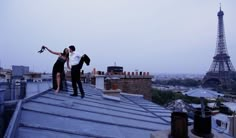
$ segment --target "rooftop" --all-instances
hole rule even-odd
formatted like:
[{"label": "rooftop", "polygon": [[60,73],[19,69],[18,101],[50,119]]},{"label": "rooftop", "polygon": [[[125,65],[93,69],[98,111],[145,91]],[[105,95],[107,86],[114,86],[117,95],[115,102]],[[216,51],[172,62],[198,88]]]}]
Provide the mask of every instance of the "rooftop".
[{"label": "rooftop", "polygon": [[18,104],[5,136],[10,137],[22,138],[23,137],[55,137],[59,138],[74,137],[116,137],[123,138],[121,137],[134,138],[148,138],[152,132],[159,130],[170,130],[171,111],[151,102],[146,100],[142,97],[123,93],[121,93],[120,101],[109,100],[102,97],[102,91],[93,87],[91,84],[84,84],[85,94],[86,92],[85,98],[81,100],[80,96],[74,98],[68,95],[73,92],[71,88],[67,92],[63,91],[58,94],[54,94],[53,90],[48,90],[40,94],[28,98],[18,102]]}]

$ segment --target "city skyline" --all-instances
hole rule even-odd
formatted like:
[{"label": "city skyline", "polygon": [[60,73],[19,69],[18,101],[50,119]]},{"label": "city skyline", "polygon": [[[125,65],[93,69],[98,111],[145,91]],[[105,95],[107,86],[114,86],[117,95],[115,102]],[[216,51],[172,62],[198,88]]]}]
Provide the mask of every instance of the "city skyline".
[{"label": "city skyline", "polygon": [[46,51],[42,54],[36,53],[44,44],[54,51],[61,52],[66,47],[74,44],[80,53],[89,55],[91,59],[91,65],[83,68],[86,72],[90,72],[94,67],[98,70],[106,71],[107,66],[111,66],[115,64],[118,66],[123,66],[125,71],[131,72],[136,70],[153,73],[180,73],[203,74],[209,70],[212,59],[215,53],[218,21],[217,14],[221,2],[222,11],[224,11],[224,22],[226,42],[229,55],[234,66],[236,65],[236,56],[233,54],[236,50],[236,41],[234,37],[236,34],[236,19],[234,15],[236,11],[234,7],[236,1],[232,0],[226,1],[211,0],[206,2],[202,0],[196,1],[187,0],[173,1],[158,0],[140,1],[129,0],[113,1],[104,0],[96,1],[87,1],[73,0],[69,2],[65,0],[59,1],[54,0],[48,1],[44,0],[40,1],[20,0],[0,1],[0,18],[4,21],[0,23],[1,30],[0,35],[0,43],[1,47],[0,54],[0,67],[9,68],[13,65],[18,65],[29,66],[31,70],[38,72],[51,72],[53,65],[58,57]]}]

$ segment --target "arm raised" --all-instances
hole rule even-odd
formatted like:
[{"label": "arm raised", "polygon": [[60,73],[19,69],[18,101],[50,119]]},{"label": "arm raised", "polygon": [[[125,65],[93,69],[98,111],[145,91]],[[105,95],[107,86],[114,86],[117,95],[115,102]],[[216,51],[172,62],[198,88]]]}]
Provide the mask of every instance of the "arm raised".
[{"label": "arm raised", "polygon": [[49,51],[51,53],[57,55],[61,55],[61,53],[59,52],[55,52],[49,49],[48,47],[44,46],[43,47]]}]

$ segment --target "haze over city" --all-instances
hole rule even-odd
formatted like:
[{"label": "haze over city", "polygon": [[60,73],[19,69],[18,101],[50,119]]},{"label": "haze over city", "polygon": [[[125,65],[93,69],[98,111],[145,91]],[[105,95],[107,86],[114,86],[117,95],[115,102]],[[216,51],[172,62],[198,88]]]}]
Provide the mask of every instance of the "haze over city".
[{"label": "haze over city", "polygon": [[61,52],[66,47],[70,45],[75,45],[78,51],[82,54],[86,53],[91,59],[91,66],[84,66],[84,71],[89,72],[94,68],[105,71],[107,66],[115,65],[123,66],[125,71],[147,71],[151,73],[184,73],[203,74],[207,72],[212,62],[212,58],[215,52],[216,44],[218,19],[217,14],[221,2],[221,7],[224,14],[224,24],[227,48],[233,64],[236,67],[236,41],[235,37],[236,33],[235,0],[207,0],[180,0],[176,1],[172,0],[118,0],[114,1],[106,0],[99,0],[95,1],[89,0],[84,1],[82,0],[42,0],[38,1],[24,0],[9,0],[5,1],[0,1],[0,47],[0,67],[9,68],[13,65],[20,65],[29,66],[32,71],[43,72],[51,72],[53,65],[58,57],[46,51],[42,54],[36,53],[44,44],[54,51]]}]

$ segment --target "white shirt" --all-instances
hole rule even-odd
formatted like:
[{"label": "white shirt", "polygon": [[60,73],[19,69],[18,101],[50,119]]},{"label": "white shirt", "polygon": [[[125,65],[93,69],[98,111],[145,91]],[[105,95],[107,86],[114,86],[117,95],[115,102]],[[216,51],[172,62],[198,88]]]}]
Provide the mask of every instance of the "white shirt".
[{"label": "white shirt", "polygon": [[71,53],[70,52],[70,56],[69,61],[71,66],[79,64],[79,62],[81,58],[81,56],[79,55],[80,54],[75,51]]}]

